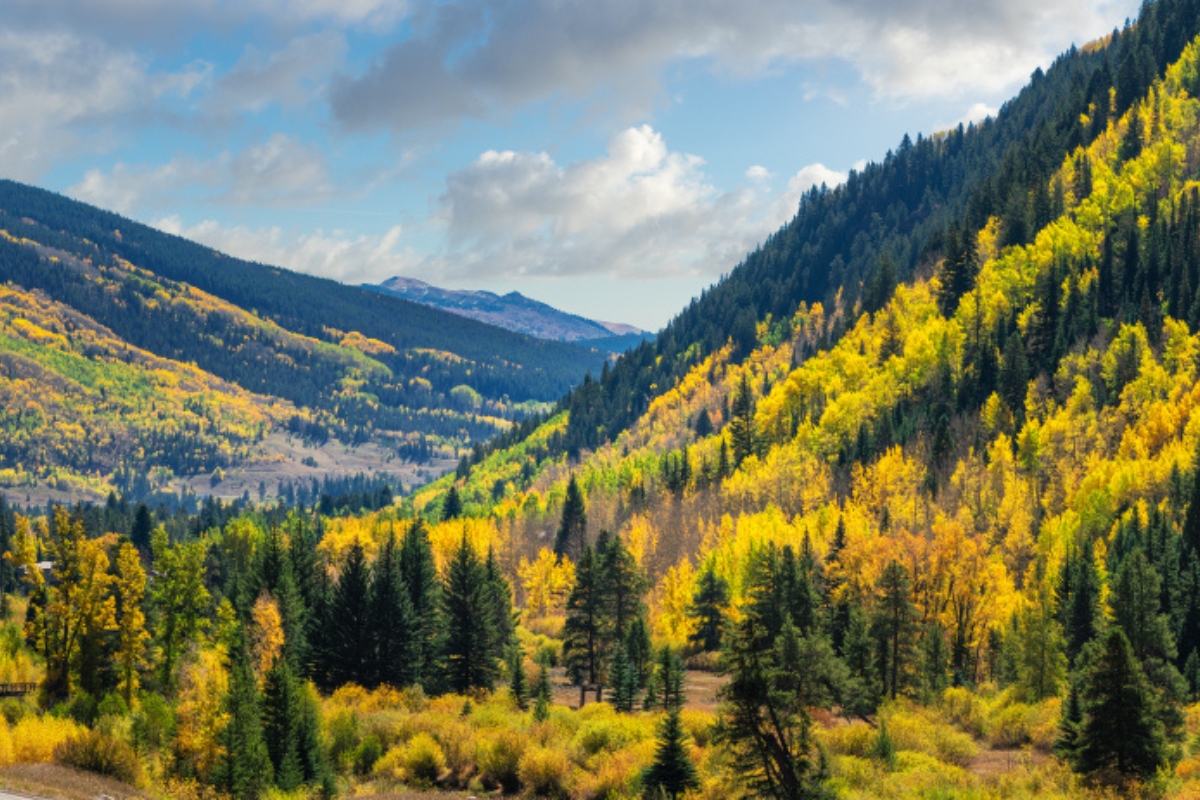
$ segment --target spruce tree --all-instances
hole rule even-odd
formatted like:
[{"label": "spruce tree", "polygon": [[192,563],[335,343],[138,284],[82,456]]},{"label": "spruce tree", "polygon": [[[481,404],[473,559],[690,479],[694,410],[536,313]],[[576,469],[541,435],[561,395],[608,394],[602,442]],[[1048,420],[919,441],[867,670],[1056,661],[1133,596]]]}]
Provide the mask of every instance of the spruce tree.
[{"label": "spruce tree", "polygon": [[646,609],[643,598],[648,588],[648,581],[632,554],[620,538],[602,531],[595,548],[595,555],[600,569],[600,588],[606,621],[605,638],[608,643],[623,642],[634,619],[646,615]]},{"label": "spruce tree", "polygon": [[564,638],[563,655],[568,674],[575,683],[599,684],[603,666],[602,647],[604,639],[605,611],[604,600],[600,584],[600,572],[593,549],[587,545],[576,566],[576,580],[568,599],[566,609],[567,614],[563,634]]},{"label": "spruce tree", "polygon": [[1166,750],[1163,730],[1154,713],[1154,697],[1124,632],[1114,625],[1103,637],[1085,674],[1082,701],[1084,716],[1079,732],[1073,764],[1077,771],[1088,775],[1149,778],[1165,760]]},{"label": "spruce tree", "polygon": [[638,615],[632,622],[624,641],[626,651],[635,675],[638,690],[644,687],[651,667],[654,656],[648,624],[645,615]]},{"label": "spruce tree", "polygon": [[737,387],[731,409],[731,416],[729,421],[730,437],[732,445],[733,466],[737,467],[749,456],[757,452],[757,434],[754,417],[755,407],[753,391],[750,385],[748,371],[744,371]]},{"label": "spruce tree", "polygon": [[303,783],[304,778],[299,749],[300,742],[301,712],[300,688],[286,659],[280,658],[265,677],[261,704],[263,734],[273,770],[275,784],[284,791],[293,791]]},{"label": "spruce tree", "polygon": [[452,485],[449,489],[443,501],[443,505],[441,518],[443,522],[456,519],[462,516],[463,508],[460,496],[456,486]]},{"label": "spruce tree", "polygon": [[148,559],[151,551],[151,543],[154,526],[153,518],[149,508],[143,503],[138,503],[133,524],[130,533],[130,538],[132,542],[142,555],[144,559]]},{"label": "spruce tree", "polygon": [[1066,602],[1063,611],[1063,625],[1066,642],[1066,653],[1069,665],[1073,667],[1084,646],[1096,636],[1099,605],[1100,580],[1094,561],[1092,545],[1089,540],[1074,556],[1069,557],[1064,567],[1060,588],[1060,597]]},{"label": "spruce tree", "polygon": [[554,551],[557,556],[565,556],[577,561],[586,544],[587,519],[585,502],[582,492],[574,475],[572,475],[568,483],[560,524],[556,535]]},{"label": "spruce tree", "polygon": [[492,689],[498,674],[497,642],[500,636],[496,626],[485,567],[464,534],[449,564],[443,594],[443,611],[446,627],[444,651],[447,686],[452,691],[465,694],[474,689]]},{"label": "spruce tree", "polygon": [[502,659],[516,636],[516,623],[514,618],[512,588],[503,574],[493,548],[489,547],[488,553],[484,563],[485,599],[494,632],[493,645],[493,656],[497,659]]},{"label": "spruce tree", "polygon": [[720,650],[722,639],[722,628],[728,608],[729,596],[727,582],[716,574],[715,566],[711,560],[705,565],[697,581],[697,588],[688,611],[689,615],[697,622],[696,629],[689,637],[689,642],[707,652],[714,652]]},{"label": "spruce tree", "polygon": [[685,700],[684,681],[685,677],[683,664],[678,654],[668,646],[664,645],[661,649],[658,660],[657,679],[657,699],[664,710],[678,709],[683,707]]},{"label": "spruce tree", "polygon": [[623,643],[617,642],[613,648],[610,669],[609,682],[612,687],[611,702],[614,708],[620,712],[627,713],[632,712],[638,689],[636,673],[627,653]]},{"label": "spruce tree", "polygon": [[512,646],[509,661],[509,692],[519,710],[523,711],[527,710],[529,704],[530,690],[524,663],[525,658],[523,649],[518,642]]},{"label": "spruce tree", "polygon": [[220,738],[224,753],[216,772],[216,785],[236,800],[259,800],[273,783],[273,767],[263,735],[260,713],[257,683],[243,637],[239,636],[233,652],[229,687],[224,710],[229,718]]},{"label": "spruce tree", "polygon": [[542,722],[548,719],[553,698],[548,665],[540,664],[538,679],[535,685],[535,704],[533,718],[535,722]]},{"label": "spruce tree", "polygon": [[439,662],[442,643],[441,598],[441,586],[427,529],[418,518],[406,532],[400,550],[400,566],[404,584],[409,591],[414,623],[413,650],[413,676],[415,681],[428,691],[435,689],[439,674]]},{"label": "spruce tree", "polygon": [[878,595],[872,622],[872,632],[878,646],[878,661],[885,694],[895,699],[908,684],[910,675],[915,665],[916,629],[917,611],[912,601],[910,579],[906,568],[897,561],[891,561],[884,570],[877,584]]},{"label": "spruce tree", "polygon": [[370,576],[363,549],[356,541],[348,552],[332,595],[325,634],[328,658],[328,670],[332,688],[349,683],[365,684],[375,641],[371,627],[369,588]]},{"label": "spruce tree", "polygon": [[410,685],[415,679],[416,626],[410,593],[403,579],[398,548],[394,536],[389,536],[385,541],[372,571],[369,600],[370,627],[374,635],[374,647],[370,655],[369,686],[387,685],[398,688]]},{"label": "spruce tree", "polygon": [[654,761],[642,775],[643,797],[652,800],[666,797],[674,799],[699,786],[698,774],[687,752],[686,735],[680,721],[679,709],[671,709],[665,716],[659,728]]}]

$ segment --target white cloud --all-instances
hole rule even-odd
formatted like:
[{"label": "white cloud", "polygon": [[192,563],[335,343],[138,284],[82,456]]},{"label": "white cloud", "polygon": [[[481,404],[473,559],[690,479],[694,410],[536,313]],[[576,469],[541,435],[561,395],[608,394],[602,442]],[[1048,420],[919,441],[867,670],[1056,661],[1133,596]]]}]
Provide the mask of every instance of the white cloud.
[{"label": "white cloud", "polygon": [[444,123],[464,116],[483,117],[502,115],[531,102],[564,98],[592,98],[608,89],[645,109],[659,95],[661,71],[671,62],[698,58],[733,76],[754,76],[799,63],[835,60],[850,64],[882,97],[939,97],[1000,91],[1016,84],[1069,41],[1102,35],[1116,5],[1134,7],[1128,0],[1069,0],[1050,4],[1036,0],[807,0],[801,3],[790,0],[703,0],[646,3],[633,0],[464,0],[457,2],[415,6],[410,22],[412,35],[393,45],[359,76],[342,75],[331,84],[331,103],[336,116],[347,128],[409,128]]},{"label": "white cloud", "polygon": [[145,208],[177,202],[187,193],[201,190],[209,202],[239,206],[291,207],[309,205],[327,199],[336,193],[320,150],[281,133],[276,133],[266,141],[233,155],[226,153],[208,161],[181,156],[161,166],[133,166],[118,162],[108,173],[97,169],[89,170],[81,181],[67,189],[67,194],[80,200],[128,215]]},{"label": "white cloud", "polygon": [[769,180],[774,176],[771,172],[761,165],[753,165],[747,169],[745,175],[748,180],[755,182],[764,182]]},{"label": "white cloud", "polygon": [[286,231],[280,227],[252,228],[241,226],[225,227],[210,219],[189,227],[176,214],[150,223],[160,230],[194,240],[231,255],[248,260],[332,278],[349,283],[367,282],[398,274],[412,274],[422,259],[408,248],[402,247],[402,228],[396,225],[380,236],[361,235],[338,229],[299,233]]},{"label": "white cloud", "polygon": [[545,153],[488,151],[464,170],[449,175],[439,217],[446,227],[447,249],[430,263],[435,272],[452,279],[488,276],[612,275],[621,277],[658,278],[686,275],[717,275],[739,261],[754,245],[794,215],[802,192],[823,182],[832,186],[846,177],[819,164],[806,167],[790,179],[787,189],[777,196],[742,188],[722,193],[704,175],[702,158],[670,151],[661,136],[647,125],[622,131],[611,139],[606,155],[562,166]]},{"label": "white cloud", "polygon": [[148,112],[156,102],[169,96],[187,96],[203,78],[203,69],[195,67],[172,73],[153,73],[133,54],[111,50],[96,42],[64,34],[29,35],[0,30],[0,162],[4,175],[20,179],[36,178],[62,152],[77,154],[104,152],[121,135],[115,123],[121,116]]}]

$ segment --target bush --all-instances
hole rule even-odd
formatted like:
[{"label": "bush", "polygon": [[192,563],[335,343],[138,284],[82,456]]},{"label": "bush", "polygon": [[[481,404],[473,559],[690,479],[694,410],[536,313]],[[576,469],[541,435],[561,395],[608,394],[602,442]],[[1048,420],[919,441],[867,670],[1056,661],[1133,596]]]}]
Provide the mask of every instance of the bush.
[{"label": "bush", "polygon": [[519,768],[521,759],[527,747],[526,737],[518,732],[505,730],[489,734],[489,738],[479,740],[476,744],[476,759],[480,769],[482,779],[491,787],[498,787],[506,793],[516,792],[520,786]]},{"label": "bush", "polygon": [[358,717],[354,712],[347,710],[340,710],[328,717],[326,729],[329,757],[331,762],[341,771],[349,771],[353,766],[353,753],[360,743]]},{"label": "bush", "polygon": [[27,716],[29,716],[33,711],[27,703],[18,698],[6,698],[0,701],[0,716],[10,726],[14,725]]},{"label": "bush", "polygon": [[417,785],[430,786],[438,780],[446,767],[446,758],[441,747],[433,737],[426,733],[419,733],[406,744],[393,749],[376,763],[376,773],[382,767],[391,771],[393,776]]},{"label": "bush", "polygon": [[1030,741],[1035,719],[1034,709],[1023,703],[1013,703],[995,712],[990,720],[988,739],[993,746],[1004,748],[1018,747]]},{"label": "bush", "polygon": [[527,748],[520,760],[518,771],[520,782],[527,792],[533,796],[540,797],[559,798],[568,796],[571,765],[565,753],[560,750],[556,750],[535,746]]},{"label": "bush", "polygon": [[702,748],[710,746],[712,731],[715,720],[713,715],[706,712],[690,709],[683,709],[680,715],[681,724],[685,731],[691,735],[696,746]]},{"label": "bush", "polygon": [[58,745],[54,752],[54,759],[62,764],[113,778],[126,783],[135,784],[140,778],[140,763],[132,747],[117,737],[97,731],[87,731],[70,738]]},{"label": "bush", "polygon": [[157,752],[169,743],[174,733],[176,720],[172,706],[160,695],[151,693],[142,696],[138,705],[131,715],[131,731],[135,749],[142,752]]},{"label": "bush", "polygon": [[848,725],[829,728],[821,732],[821,741],[833,754],[866,758],[876,738],[876,733],[871,726],[863,722],[856,721]]},{"label": "bush", "polygon": [[699,652],[686,660],[686,669],[714,673],[721,671],[721,653],[718,651]]},{"label": "bush", "polygon": [[368,735],[353,751],[353,764],[355,772],[359,775],[364,776],[370,773],[376,763],[383,755],[383,746],[379,738],[374,735]]},{"label": "bush", "polygon": [[48,716],[41,717],[29,716],[17,723],[10,732],[13,749],[13,763],[43,763],[53,761],[56,747],[69,739],[81,734],[85,730],[72,720]]}]

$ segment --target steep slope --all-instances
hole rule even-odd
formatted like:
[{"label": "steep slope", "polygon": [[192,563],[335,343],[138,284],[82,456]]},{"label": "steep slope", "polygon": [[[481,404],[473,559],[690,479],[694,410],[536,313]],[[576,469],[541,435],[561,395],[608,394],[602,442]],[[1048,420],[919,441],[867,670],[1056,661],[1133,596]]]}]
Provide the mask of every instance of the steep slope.
[{"label": "steep slope", "polygon": [[436,519],[447,487],[454,481],[477,540],[505,546],[514,562],[550,545],[570,475],[587,496],[588,538],[604,529],[619,533],[658,584],[653,608],[658,635],[681,642],[692,624],[686,614],[700,564],[716,571],[738,601],[750,560],[769,542],[808,554],[845,601],[871,606],[880,574],[893,558],[906,568],[923,628],[921,648],[940,633],[949,647],[948,669],[968,681],[998,680],[996,643],[1021,634],[1013,615],[1053,605],[1060,574],[1084,551],[1112,576],[1129,553],[1142,549],[1159,577],[1175,582],[1160,602],[1174,642],[1169,660],[1179,670],[1200,646],[1200,610],[1185,603],[1196,585],[1195,558],[1200,549],[1194,457],[1200,438],[1200,200],[1200,38],[1121,115],[1111,115],[1089,143],[1067,152],[1040,191],[1053,200],[1049,219],[1022,242],[1005,242],[1003,218],[994,216],[934,264],[932,274],[899,285],[875,309],[842,322],[821,304],[803,304],[782,326],[759,324],[755,346],[743,355],[731,342],[705,358],[622,433],[575,464],[555,452],[570,424],[561,413],[520,444],[484,457],[464,476],[448,477],[414,496],[413,508]]},{"label": "steep slope", "polygon": [[366,288],[403,298],[424,305],[444,310],[509,330],[548,340],[573,342],[603,340],[613,337],[635,336],[643,332],[633,326],[595,321],[561,311],[546,304],[526,297],[515,291],[502,296],[486,291],[458,291],[442,289],[418,280],[404,277],[394,277],[377,286],[368,285]]}]

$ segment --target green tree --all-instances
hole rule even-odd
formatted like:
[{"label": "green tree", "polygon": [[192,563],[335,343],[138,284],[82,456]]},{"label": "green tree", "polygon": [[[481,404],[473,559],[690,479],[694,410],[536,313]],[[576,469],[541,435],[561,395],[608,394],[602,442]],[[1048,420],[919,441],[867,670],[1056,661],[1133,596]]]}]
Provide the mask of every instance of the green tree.
[{"label": "green tree", "polygon": [[556,535],[554,551],[557,556],[565,555],[574,560],[578,560],[586,544],[587,516],[584,498],[575,476],[571,475],[568,484],[559,527]]},{"label": "green tree", "polygon": [[612,687],[612,696],[611,703],[617,711],[627,713],[632,711],[638,689],[638,683],[636,669],[629,658],[623,642],[617,642],[613,648],[610,669],[610,683]]},{"label": "green tree", "polygon": [[686,735],[680,721],[680,713],[678,709],[669,710],[660,725],[654,761],[642,775],[643,797],[652,800],[665,797],[676,798],[700,786],[697,772],[687,752]]},{"label": "green tree", "polygon": [[689,642],[707,652],[714,652],[720,649],[722,641],[722,629],[725,617],[728,612],[729,594],[727,582],[717,574],[713,563],[709,560],[706,564],[697,581],[697,588],[688,611],[689,615],[697,622],[696,630],[689,636]]},{"label": "green tree", "polygon": [[444,498],[441,517],[442,521],[448,521],[461,517],[463,512],[463,508],[459,493],[456,486],[452,485]]},{"label": "green tree", "polygon": [[441,607],[441,586],[427,529],[418,518],[406,532],[400,550],[400,566],[404,583],[409,592],[414,624],[413,647],[413,680],[428,690],[433,689],[438,676],[442,634]]},{"label": "green tree", "polygon": [[203,541],[171,545],[165,530],[161,526],[153,533],[152,544],[153,556],[152,571],[154,576],[150,585],[150,600],[156,616],[154,639],[158,654],[158,674],[160,685],[169,692],[174,689],[177,669],[180,659],[197,634],[207,626],[206,614],[212,599],[204,583],[204,575],[207,546]]},{"label": "green tree", "polygon": [[356,541],[346,555],[330,601],[325,637],[328,662],[327,667],[330,688],[349,683],[366,684],[375,642],[370,607],[370,574],[363,549]]},{"label": "green tree", "polygon": [[608,644],[625,641],[633,621],[646,615],[647,611],[643,598],[649,587],[648,581],[632,554],[620,538],[602,531],[595,547],[595,555],[600,569],[600,589],[605,612],[605,637]]},{"label": "green tree", "polygon": [[497,646],[500,634],[496,627],[486,568],[464,534],[449,563],[443,594],[443,615],[446,627],[444,655],[448,689],[463,694],[475,689],[492,689],[499,673],[499,666]]},{"label": "green tree", "polygon": [[605,611],[604,600],[600,582],[600,572],[593,548],[588,544],[576,565],[576,580],[567,601],[563,653],[568,674],[575,683],[600,683],[603,672],[602,648],[604,640]]},{"label": "green tree", "polygon": [[907,569],[897,561],[891,561],[884,570],[876,586],[878,594],[871,627],[873,636],[877,643],[879,668],[885,694],[895,699],[908,684],[915,663],[917,611],[911,597],[911,585]]},{"label": "green tree", "polygon": [[228,721],[220,739],[225,753],[217,771],[216,780],[217,786],[237,800],[257,800],[264,795],[273,782],[273,765],[264,739],[260,714],[257,681],[252,668],[249,653],[241,635],[234,650],[231,667],[230,688],[225,703]]},{"label": "green tree", "polygon": [[739,466],[749,456],[757,452],[757,433],[754,416],[755,412],[755,404],[753,392],[749,380],[748,369],[742,375],[734,396],[729,423],[733,460],[733,466]]},{"label": "green tree", "polygon": [[1135,658],[1125,633],[1118,627],[1113,627],[1103,636],[1085,672],[1082,701],[1084,716],[1079,732],[1073,765],[1081,773],[1115,778],[1150,777],[1165,760],[1166,748],[1162,726],[1155,717],[1153,692]]},{"label": "green tree", "polygon": [[524,663],[525,658],[523,649],[519,643],[515,643],[511,648],[509,660],[509,688],[510,694],[519,710],[523,711],[527,710],[530,696],[530,687]]},{"label": "green tree", "polygon": [[368,599],[368,613],[374,641],[369,672],[371,686],[388,685],[398,688],[412,684],[415,679],[416,628],[410,593],[404,582],[397,545],[393,536],[388,536],[373,567]]},{"label": "green tree", "polygon": [[1057,695],[1060,687],[1066,676],[1067,662],[1064,639],[1061,627],[1055,616],[1053,599],[1043,582],[1035,591],[1033,601],[1017,615],[1017,634],[1019,644],[1018,681],[1021,687],[1032,700],[1039,701]]},{"label": "green tree", "polygon": [[295,791],[304,781],[304,771],[301,763],[300,748],[301,709],[300,688],[286,658],[279,658],[265,677],[261,702],[263,737],[271,763],[275,784],[284,791]]}]

